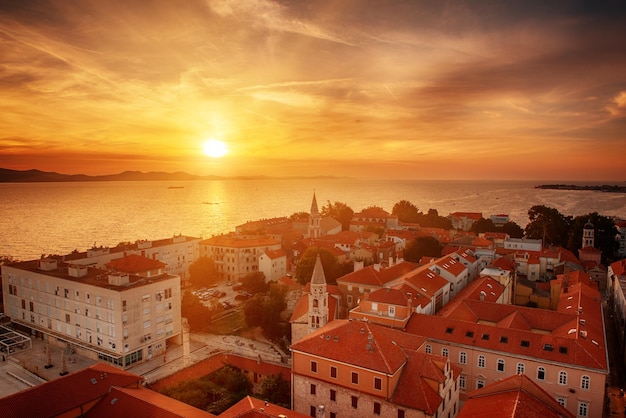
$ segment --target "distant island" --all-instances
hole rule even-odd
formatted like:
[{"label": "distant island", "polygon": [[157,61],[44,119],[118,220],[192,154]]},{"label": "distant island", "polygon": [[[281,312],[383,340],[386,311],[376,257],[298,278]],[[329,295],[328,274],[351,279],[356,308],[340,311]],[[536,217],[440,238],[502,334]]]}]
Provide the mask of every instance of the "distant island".
[{"label": "distant island", "polygon": [[578,185],[556,184],[550,184],[546,185],[541,185],[535,186],[535,188],[542,189],[567,190],[578,190],[597,191],[615,193],[626,193],[626,186],[612,185]]},{"label": "distant island", "polygon": [[[224,177],[212,175],[208,176],[202,176],[194,175],[183,172],[176,172],[172,173],[164,172],[153,172],[127,171],[117,174],[92,176],[81,174],[71,175],[52,172],[46,172],[34,169],[22,171],[0,168],[0,183],[50,182],[88,182],[111,181],[186,181],[209,180],[246,180],[279,179],[277,177],[257,176],[246,176]],[[281,177],[280,179],[337,179],[340,177],[326,176],[320,176],[316,177]]]}]

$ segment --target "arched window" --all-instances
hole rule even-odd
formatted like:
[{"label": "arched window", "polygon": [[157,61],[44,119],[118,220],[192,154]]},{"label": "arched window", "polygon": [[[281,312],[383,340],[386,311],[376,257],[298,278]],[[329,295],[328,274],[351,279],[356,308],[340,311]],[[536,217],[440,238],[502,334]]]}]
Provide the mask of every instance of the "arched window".
[{"label": "arched window", "polygon": [[497,362],[497,370],[500,372],[504,372],[505,370],[505,361],[502,359],[498,359]]},{"label": "arched window", "polygon": [[566,385],[567,383],[567,373],[564,371],[560,371],[559,373],[559,377],[558,382],[560,385]]},{"label": "arched window", "polygon": [[318,300],[317,299],[313,299],[313,306],[314,308],[318,308],[319,304]]},{"label": "arched window", "polygon": [[444,348],[446,347],[442,348],[442,356],[447,357],[449,356],[449,353],[448,348]]},{"label": "arched window", "polygon": [[429,354],[432,353],[432,349],[431,345],[427,344],[425,347],[425,352]]},{"label": "arched window", "polygon": [[517,374],[524,374],[525,372],[525,367],[524,363],[517,363]]},{"label": "arched window", "polygon": [[481,355],[479,355],[478,358],[478,367],[481,368],[485,368],[486,364],[486,361],[485,356]]},{"label": "arched window", "polygon": [[537,379],[542,381],[545,380],[545,368],[543,367],[538,367],[537,372]]},{"label": "arched window", "polygon": [[462,351],[459,354],[459,363],[462,364],[467,364],[467,356],[466,352]]},{"label": "arched window", "polygon": [[586,375],[583,375],[581,378],[581,389],[589,390],[590,388],[590,377]]}]

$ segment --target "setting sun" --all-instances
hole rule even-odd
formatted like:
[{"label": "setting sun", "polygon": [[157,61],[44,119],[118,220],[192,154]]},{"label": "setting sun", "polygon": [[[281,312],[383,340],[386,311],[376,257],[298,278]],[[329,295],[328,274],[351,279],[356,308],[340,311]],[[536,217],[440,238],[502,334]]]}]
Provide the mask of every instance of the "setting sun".
[{"label": "setting sun", "polygon": [[204,142],[202,146],[204,154],[210,157],[214,158],[218,158],[222,157],[228,153],[227,145],[222,141],[220,141],[215,139],[211,139]]}]

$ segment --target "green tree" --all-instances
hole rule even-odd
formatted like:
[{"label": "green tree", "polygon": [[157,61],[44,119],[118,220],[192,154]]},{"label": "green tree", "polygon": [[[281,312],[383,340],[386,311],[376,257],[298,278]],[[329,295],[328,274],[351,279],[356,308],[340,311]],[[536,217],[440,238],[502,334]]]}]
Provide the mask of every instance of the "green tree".
[{"label": "green tree", "polygon": [[446,217],[439,216],[437,211],[434,209],[429,209],[428,214],[420,214],[418,219],[418,223],[423,227],[428,227],[441,228],[447,230],[452,229],[452,224],[451,220]]},{"label": "green tree", "polygon": [[260,397],[265,400],[269,401],[271,403],[282,406],[286,408],[290,408],[291,399],[290,388],[290,383],[282,377],[282,373],[277,375],[271,375],[266,377],[263,381],[261,387]]},{"label": "green tree", "polygon": [[319,253],[327,283],[331,284],[335,284],[337,279],[341,274],[341,268],[339,264],[337,256],[329,249],[320,247],[310,247],[302,255],[296,266],[296,279],[300,284],[304,285],[310,281],[312,276],[313,271],[317,256]]},{"label": "green tree", "polygon": [[270,291],[266,294],[258,294],[246,302],[244,306],[244,318],[248,327],[261,327],[265,336],[272,340],[279,340],[284,334],[284,328],[281,323],[280,315],[286,307],[285,296],[287,287],[276,285],[270,287]]},{"label": "green tree", "polygon": [[186,292],[183,296],[181,303],[181,315],[188,319],[189,326],[193,330],[204,330],[211,320],[211,311],[194,295],[188,292]]},{"label": "green tree", "polygon": [[442,246],[437,239],[429,236],[422,237],[418,237],[409,243],[406,247],[403,253],[405,261],[419,262],[423,256],[433,257],[436,258],[441,257]]},{"label": "green tree", "polygon": [[218,282],[219,278],[215,264],[213,260],[207,257],[200,257],[189,266],[190,281],[193,288],[208,287]]},{"label": "green tree", "polygon": [[587,222],[591,222],[594,227],[594,247],[602,251],[603,262],[606,263],[616,260],[616,253],[619,247],[616,237],[619,232],[613,219],[599,214],[596,211],[590,214],[575,217],[571,223],[569,244],[567,248],[575,253],[582,247],[582,239],[584,226]]},{"label": "green tree", "polygon": [[563,215],[556,209],[542,205],[535,205],[530,208],[528,212],[530,222],[527,225],[525,229],[525,237],[531,239],[543,239],[543,246],[558,246],[567,248],[570,225],[572,221],[571,217],[567,217]]},{"label": "green tree", "polygon": [[256,271],[243,276],[240,280],[243,290],[244,290],[252,294],[263,293],[267,292],[270,284],[266,283],[266,278],[263,272]]},{"label": "green tree", "polygon": [[248,327],[253,328],[258,327],[262,327],[263,323],[263,318],[265,314],[265,295],[260,294],[256,294],[250,299],[246,302],[243,308],[244,318],[246,323]]},{"label": "green tree", "polygon": [[401,200],[394,205],[392,210],[392,214],[398,216],[399,221],[409,223],[417,223],[421,214],[416,206],[412,203],[406,200]]},{"label": "green tree", "polygon": [[307,212],[302,211],[300,212],[296,212],[292,214],[289,218],[290,221],[293,222],[304,218],[309,219],[307,218],[311,215]]},{"label": "green tree", "polygon": [[323,218],[329,216],[340,222],[342,225],[342,230],[347,231],[354,215],[354,211],[347,204],[337,201],[333,204],[328,200],[328,205],[321,208],[320,213]]},{"label": "green tree", "polygon": [[522,238],[524,235],[524,229],[522,228],[516,223],[512,221],[510,221],[506,223],[500,228],[499,227],[500,232],[503,232],[509,235],[509,237],[514,238]]},{"label": "green tree", "polygon": [[478,234],[488,232],[494,232],[496,231],[496,227],[492,220],[490,219],[480,218],[479,220],[473,223],[470,229],[470,231],[475,233]]},{"label": "green tree", "polygon": [[419,213],[418,208],[410,202],[406,200],[401,200],[394,205],[392,210],[392,214],[398,216],[398,220],[401,222],[410,223],[418,223]]}]

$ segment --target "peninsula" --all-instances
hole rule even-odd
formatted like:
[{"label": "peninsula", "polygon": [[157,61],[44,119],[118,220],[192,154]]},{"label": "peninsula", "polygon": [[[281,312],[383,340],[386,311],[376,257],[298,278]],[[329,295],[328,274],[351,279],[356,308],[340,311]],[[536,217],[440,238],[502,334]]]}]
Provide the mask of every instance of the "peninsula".
[{"label": "peninsula", "polygon": [[626,193],[626,186],[612,185],[584,185],[562,184],[549,184],[545,185],[541,185],[535,186],[535,188],[542,189],[565,190],[585,190],[605,192],[616,193]]}]

